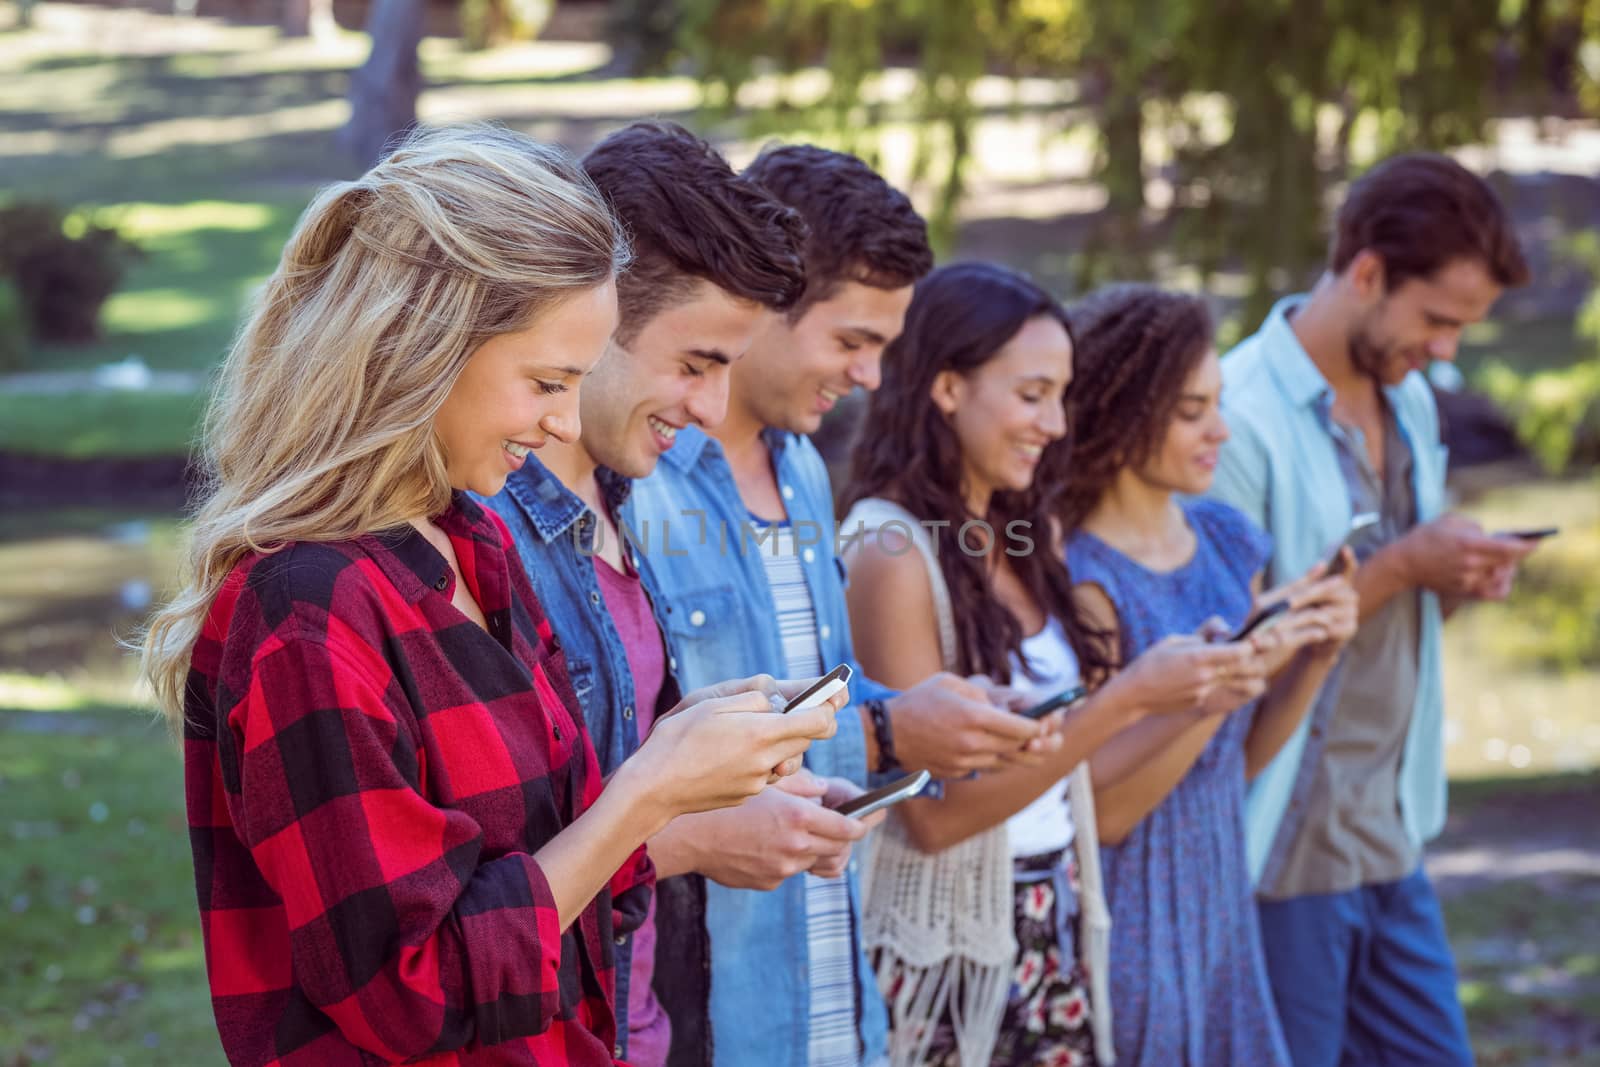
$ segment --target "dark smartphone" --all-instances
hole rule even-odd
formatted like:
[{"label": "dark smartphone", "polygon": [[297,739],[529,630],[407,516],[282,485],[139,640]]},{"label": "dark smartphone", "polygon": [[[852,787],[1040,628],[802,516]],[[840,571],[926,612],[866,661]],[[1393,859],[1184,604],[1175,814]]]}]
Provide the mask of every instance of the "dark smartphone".
[{"label": "dark smartphone", "polygon": [[1277,620],[1289,610],[1288,600],[1279,600],[1249,617],[1236,633],[1227,638],[1228,643],[1243,641],[1252,634]]},{"label": "dark smartphone", "polygon": [[1331,556],[1326,573],[1327,576],[1338,576],[1347,573],[1347,566],[1343,549],[1349,547],[1351,557],[1356,557],[1355,544],[1361,534],[1378,524],[1382,520],[1378,512],[1362,512],[1353,516],[1345,538]]},{"label": "dark smartphone", "polygon": [[1076,685],[1020,712],[1023,717],[1038,720],[1058,709],[1069,706],[1085,698],[1090,693],[1086,685]]},{"label": "dark smartphone", "polygon": [[822,703],[847,684],[852,674],[850,667],[845,664],[840,664],[786,704],[782,713],[805,709]]},{"label": "dark smartphone", "polygon": [[921,793],[932,776],[927,770],[922,770],[907,775],[884,787],[864,793],[841,804],[835,810],[838,814],[859,819],[907,799],[914,797]]},{"label": "dark smartphone", "polygon": [[1337,577],[1351,572],[1354,558],[1353,549],[1349,552],[1344,551],[1346,546],[1342,546],[1329,563],[1325,573],[1325,577]]},{"label": "dark smartphone", "polygon": [[1509,530],[1498,531],[1494,536],[1513,538],[1524,540],[1538,541],[1556,535],[1559,531],[1559,527]]}]

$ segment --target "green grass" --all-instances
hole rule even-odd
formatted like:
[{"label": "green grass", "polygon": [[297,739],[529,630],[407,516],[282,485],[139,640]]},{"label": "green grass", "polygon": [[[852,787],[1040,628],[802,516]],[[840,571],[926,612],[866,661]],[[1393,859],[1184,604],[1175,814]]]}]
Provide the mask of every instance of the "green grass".
[{"label": "green grass", "polygon": [[222,1062],[207,993],[183,810],[181,765],[174,745],[139,712],[104,719],[113,729],[102,736],[78,737],[8,731],[0,712],[0,805],[6,862],[0,865],[0,942],[6,946],[7,966],[0,969],[0,1064],[45,1062],[66,1067],[127,1063],[214,1064]]},{"label": "green grass", "polygon": [[[30,370],[76,370],[136,355],[155,370],[207,371],[226,353],[242,308],[253,291],[274,268],[287,238],[312,192],[308,186],[302,195],[274,200],[201,199],[161,202],[147,200],[106,203],[88,209],[97,220],[114,224],[143,250],[143,258],[134,262],[118,292],[107,302],[102,314],[103,338],[91,344],[72,346],[35,346],[29,356]],[[190,184],[197,197],[205,196],[200,187]]]},{"label": "green grass", "polygon": [[[89,721],[101,733],[86,737],[20,731],[13,713],[0,711],[0,805],[6,862],[0,865],[0,942],[6,945],[7,966],[0,970],[0,1063],[46,1062],[71,1067],[113,1063],[167,1063],[198,1067],[221,1062],[209,1007],[182,808],[181,765],[173,743],[138,709],[79,711],[58,708],[60,715]],[[1566,893],[1530,886],[1497,885],[1447,901],[1447,916],[1462,968],[1463,992],[1476,1045],[1485,1066],[1535,1063],[1575,1067],[1586,1061],[1551,1048],[1546,1030],[1564,1020],[1600,1012],[1600,918],[1593,891]],[[1592,776],[1467,785],[1464,792],[1479,803],[1517,804],[1520,798],[1597,785]],[[1570,986],[1519,994],[1506,987],[1510,978],[1570,975]],[[1535,955],[1509,965],[1489,950],[1507,941],[1535,945]]]},{"label": "green grass", "polygon": [[40,396],[23,394],[0,394],[0,450],[27,454],[78,459],[117,458],[182,455],[188,452],[202,414],[204,395],[120,392]]},{"label": "green grass", "polygon": [[1597,1062],[1585,1054],[1600,1033],[1600,879],[1569,886],[1556,890],[1536,885],[1503,884],[1463,894],[1444,903],[1446,923],[1455,949],[1462,999],[1474,1037],[1474,1046],[1483,1067],[1540,1064],[1577,1066]]}]

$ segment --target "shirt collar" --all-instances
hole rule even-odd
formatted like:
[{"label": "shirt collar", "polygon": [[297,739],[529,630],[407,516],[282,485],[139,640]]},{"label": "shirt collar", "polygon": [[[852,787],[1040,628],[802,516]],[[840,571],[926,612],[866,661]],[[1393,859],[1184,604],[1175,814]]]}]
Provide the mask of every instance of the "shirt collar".
[{"label": "shirt collar", "polygon": [[[529,519],[537,536],[547,544],[566,536],[574,523],[591,510],[585,501],[568,487],[532,454],[508,480],[505,489]],[[633,480],[602,465],[596,468],[595,478],[609,515],[617,516],[632,493]]]},{"label": "shirt collar", "polygon": [[[356,541],[409,602],[416,602],[430,591],[449,592],[453,579],[449,563],[417,528],[408,523],[361,537]],[[500,543],[481,508],[462,492],[456,491],[445,511],[432,520],[447,534],[457,538],[468,538],[496,551],[500,549]]]},{"label": "shirt collar", "polygon": [[547,544],[565,535],[570,528],[588,509],[582,499],[558,479],[534,454],[530,454],[520,469],[508,478],[506,488],[512,498],[529,519],[536,534]]},{"label": "shirt collar", "polygon": [[1261,330],[1261,338],[1270,353],[1269,365],[1280,386],[1290,401],[1299,406],[1322,406],[1331,403],[1331,387],[1294,332],[1288,316],[1308,299],[1308,294],[1296,294],[1282,299],[1273,307]]},{"label": "shirt collar", "polygon": [[[1280,386],[1291,401],[1298,406],[1313,407],[1325,416],[1331,413],[1333,398],[1332,388],[1302,345],[1289,320],[1289,314],[1309,300],[1309,294],[1295,294],[1281,299],[1272,309],[1261,330],[1261,338],[1271,357],[1268,362]],[[1391,412],[1398,412],[1401,406],[1403,385],[1382,387],[1382,394]]]},{"label": "shirt collar", "polygon": [[720,454],[720,446],[698,426],[688,425],[679,430],[672,447],[662,455],[661,461],[683,472],[688,472],[696,466],[707,447],[714,445]]},{"label": "shirt collar", "polygon": [[[674,445],[663,455],[662,460],[669,463],[677,469],[687,472],[700,462],[703,456],[709,451],[711,455],[720,457],[724,454],[720,442],[698,427],[690,425],[685,427],[678,432]],[[777,464],[784,450],[794,435],[772,427],[764,427],[760,435],[771,454],[773,463]]]}]

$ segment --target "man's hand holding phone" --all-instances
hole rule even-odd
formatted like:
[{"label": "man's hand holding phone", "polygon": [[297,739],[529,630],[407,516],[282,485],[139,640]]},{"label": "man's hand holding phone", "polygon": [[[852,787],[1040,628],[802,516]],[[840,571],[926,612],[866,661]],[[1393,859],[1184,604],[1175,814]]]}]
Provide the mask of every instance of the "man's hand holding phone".
[{"label": "man's hand holding phone", "polygon": [[832,805],[845,802],[861,791],[847,780],[821,777],[803,768],[736,807],[677,818],[648,842],[661,878],[692,871],[730,888],[772,890],[792,876],[806,871],[828,878],[844,873],[853,845],[877,824],[875,820],[856,820],[830,810]]},{"label": "man's hand holding phone", "polygon": [[1491,600],[1504,599],[1509,593],[1514,581],[1517,565],[1537,547],[1539,540],[1514,536],[1499,536],[1486,533],[1477,522],[1458,514],[1449,514],[1414,528],[1396,543],[1406,575],[1413,585],[1428,589],[1446,598]]}]

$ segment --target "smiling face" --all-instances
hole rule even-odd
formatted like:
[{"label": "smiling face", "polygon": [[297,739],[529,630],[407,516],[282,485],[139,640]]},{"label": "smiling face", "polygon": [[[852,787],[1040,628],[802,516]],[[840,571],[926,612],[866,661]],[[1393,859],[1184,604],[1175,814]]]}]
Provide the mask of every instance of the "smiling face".
[{"label": "smiling face", "polygon": [[579,385],[600,359],[619,320],[614,280],[589,289],[580,291],[554,304],[523,329],[496,335],[473,351],[434,419],[433,431],[443,449],[450,486],[490,496],[499,491],[508,475],[521,467],[529,451],[542,446],[549,437],[569,444],[577,440],[580,430]]},{"label": "smiling face", "polygon": [[1229,432],[1221,410],[1222,375],[1219,358],[1214,350],[1208,350],[1186,378],[1160,444],[1136,471],[1140,479],[1150,485],[1172,492],[1195,495],[1207,492],[1213,480],[1222,444],[1229,438]]},{"label": "smiling face", "polygon": [[1474,259],[1455,259],[1428,277],[1409,277],[1391,291],[1384,290],[1382,259],[1374,253],[1363,251],[1345,271],[1362,309],[1349,337],[1350,356],[1356,368],[1386,386],[1398,385],[1411,371],[1424,371],[1431,360],[1454,361],[1464,327],[1483,320],[1502,291],[1482,262]]},{"label": "smiling face", "polygon": [[632,479],[648,477],[681,428],[693,424],[709,430],[721,423],[727,412],[730,370],[749,350],[759,330],[778,315],[751,301],[736,298],[709,282],[701,280],[688,298],[652,316],[625,347],[614,344],[586,383],[580,403],[583,427],[582,446],[596,462]]},{"label": "smiling face", "polygon": [[801,434],[814,433],[840,398],[858,386],[871,391],[879,386],[884,346],[901,331],[914,290],[910,285],[895,289],[881,289],[855,281],[845,281],[831,297],[809,306],[797,322],[776,315],[762,332],[748,358],[735,370],[732,403],[762,425]]},{"label": "smiling face", "polygon": [[935,376],[931,397],[949,421],[961,445],[964,489],[970,497],[985,499],[996,491],[1023,491],[1031,486],[1044,448],[1066,433],[1063,397],[1072,376],[1072,346],[1067,330],[1053,316],[1040,315],[1030,319],[992,358],[967,374],[946,370]]}]

